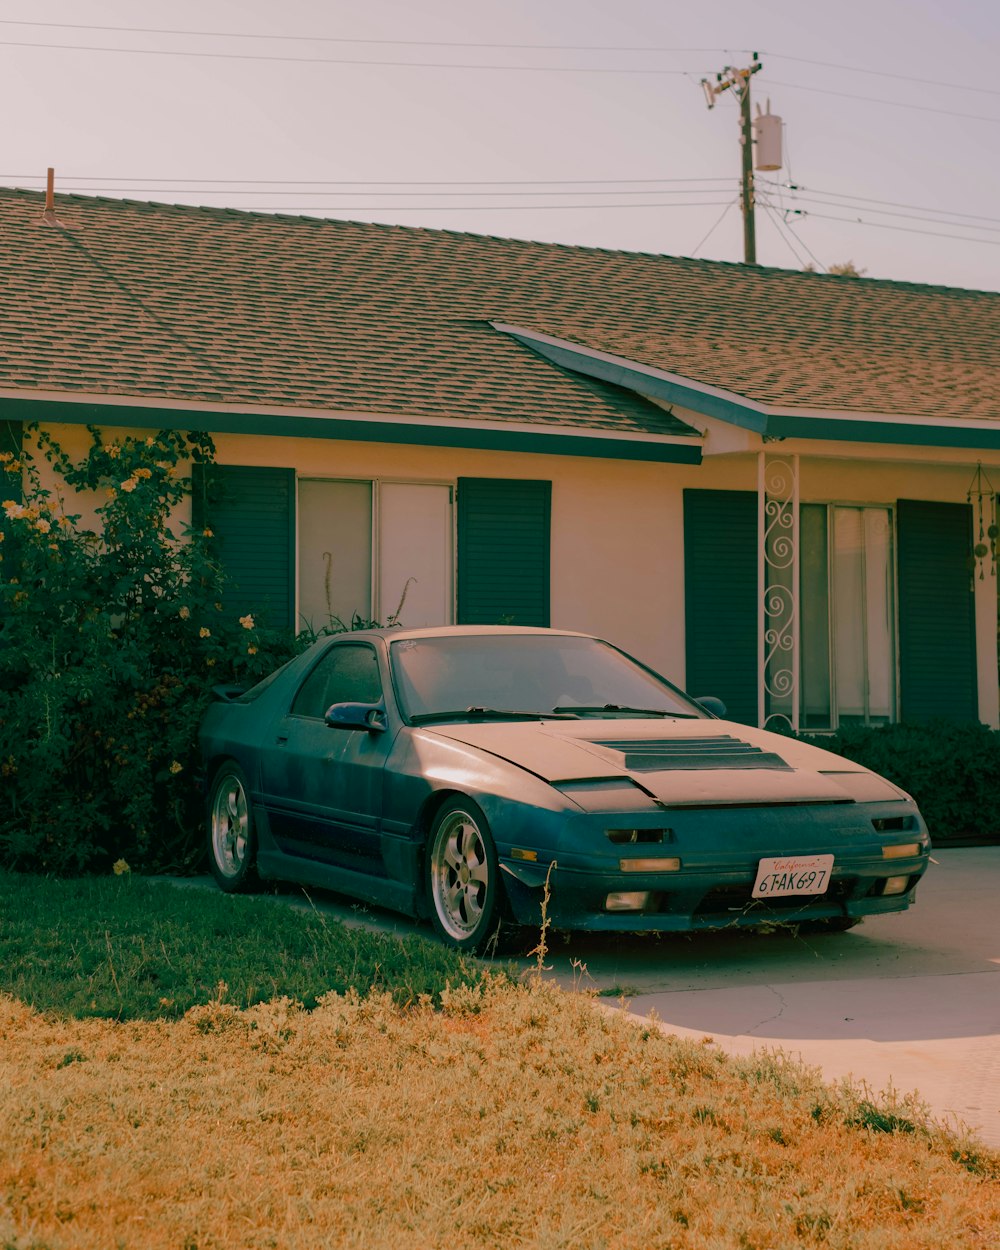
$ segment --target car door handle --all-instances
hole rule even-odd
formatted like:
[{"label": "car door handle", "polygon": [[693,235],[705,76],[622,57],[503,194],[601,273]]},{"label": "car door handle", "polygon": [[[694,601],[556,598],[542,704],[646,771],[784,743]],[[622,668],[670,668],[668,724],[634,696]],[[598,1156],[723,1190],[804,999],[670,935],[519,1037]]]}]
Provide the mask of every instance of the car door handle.
[{"label": "car door handle", "polygon": [[287,743],[288,739],[288,734],[281,734],[276,736],[275,740],[277,744],[283,744]]}]

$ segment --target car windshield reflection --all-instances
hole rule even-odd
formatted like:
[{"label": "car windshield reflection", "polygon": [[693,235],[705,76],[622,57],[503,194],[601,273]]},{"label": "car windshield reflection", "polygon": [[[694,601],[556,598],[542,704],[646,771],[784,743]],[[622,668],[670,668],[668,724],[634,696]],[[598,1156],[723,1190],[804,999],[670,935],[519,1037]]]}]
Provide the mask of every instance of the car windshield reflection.
[{"label": "car windshield reflection", "polygon": [[705,717],[703,710],[659,677],[600,640],[569,635],[499,634],[398,639],[390,644],[392,672],[403,715],[413,722],[455,719],[555,719],[589,717]]}]

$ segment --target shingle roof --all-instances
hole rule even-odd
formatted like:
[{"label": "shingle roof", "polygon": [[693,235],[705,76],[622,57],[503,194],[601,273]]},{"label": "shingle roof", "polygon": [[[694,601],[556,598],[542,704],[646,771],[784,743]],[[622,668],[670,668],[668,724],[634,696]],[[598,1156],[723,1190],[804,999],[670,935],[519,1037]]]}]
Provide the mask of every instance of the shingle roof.
[{"label": "shingle roof", "polygon": [[69,196],[56,198],[60,228],[43,223],[40,194],[0,189],[0,383],[3,387],[430,417],[451,417],[669,433],[684,429],[665,412],[622,390],[565,373],[488,324],[499,320],[683,376],[770,405],[920,416],[976,417],[1000,421],[1000,295],[996,294],[409,228]]}]

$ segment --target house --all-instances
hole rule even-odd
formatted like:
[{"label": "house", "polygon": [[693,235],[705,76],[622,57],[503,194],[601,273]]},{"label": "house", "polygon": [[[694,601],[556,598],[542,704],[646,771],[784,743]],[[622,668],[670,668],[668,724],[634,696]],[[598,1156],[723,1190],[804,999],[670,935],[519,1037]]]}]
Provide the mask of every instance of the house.
[{"label": "house", "polygon": [[1000,295],[429,230],[70,196],[46,213],[40,194],[0,190],[0,416],[8,442],[39,420],[69,448],[83,448],[86,422],[109,430],[202,429],[214,435],[220,467],[201,500],[241,599],[273,624],[322,627],[331,617],[534,624],[592,631],[615,641],[696,694],[721,696],[735,719],[764,724],[777,716],[808,730],[938,716],[998,725],[996,506],[991,480],[1000,483]]}]

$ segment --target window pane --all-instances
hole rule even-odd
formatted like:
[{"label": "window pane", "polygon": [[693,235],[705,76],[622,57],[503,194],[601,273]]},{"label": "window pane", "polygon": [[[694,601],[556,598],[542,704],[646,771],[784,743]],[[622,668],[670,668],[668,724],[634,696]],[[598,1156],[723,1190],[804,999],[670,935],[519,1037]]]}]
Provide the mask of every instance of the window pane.
[{"label": "window pane", "polygon": [[801,589],[800,600],[801,622],[800,647],[801,699],[801,723],[803,728],[831,728],[830,687],[830,650],[827,517],[827,505],[802,505],[800,512],[800,569]]},{"label": "window pane", "polygon": [[453,620],[451,487],[445,485],[400,483],[382,483],[379,489],[379,611],[381,624],[396,623],[391,620],[398,612],[398,623],[410,628],[448,624]]},{"label": "window pane", "polygon": [[371,592],[371,484],[367,482],[300,480],[299,485],[299,616],[301,626],[318,630],[338,620],[349,626],[355,614],[367,621],[372,615]]},{"label": "window pane", "polygon": [[707,714],[660,678],[602,641],[570,635],[510,633],[405,639],[391,642],[390,661],[403,710],[407,716],[452,712],[474,707],[548,713],[557,707],[580,714],[609,715],[606,705],[646,709],[684,717],[702,718]]},{"label": "window pane", "polygon": [[292,714],[322,719],[330,705],[343,702],[377,703],[381,697],[381,685],[376,654],[370,646],[358,644],[336,644],[323,657],[310,673],[297,694],[292,707]]},{"label": "window pane", "polygon": [[865,719],[865,663],[863,527],[862,511],[855,508],[835,508],[833,512],[832,560],[834,653],[836,702],[840,719]]},{"label": "window pane", "polygon": [[867,508],[864,512],[865,590],[865,612],[868,688],[868,722],[882,723],[893,720],[895,705],[895,670],[892,641],[894,634],[891,586],[891,531],[888,510]]}]

